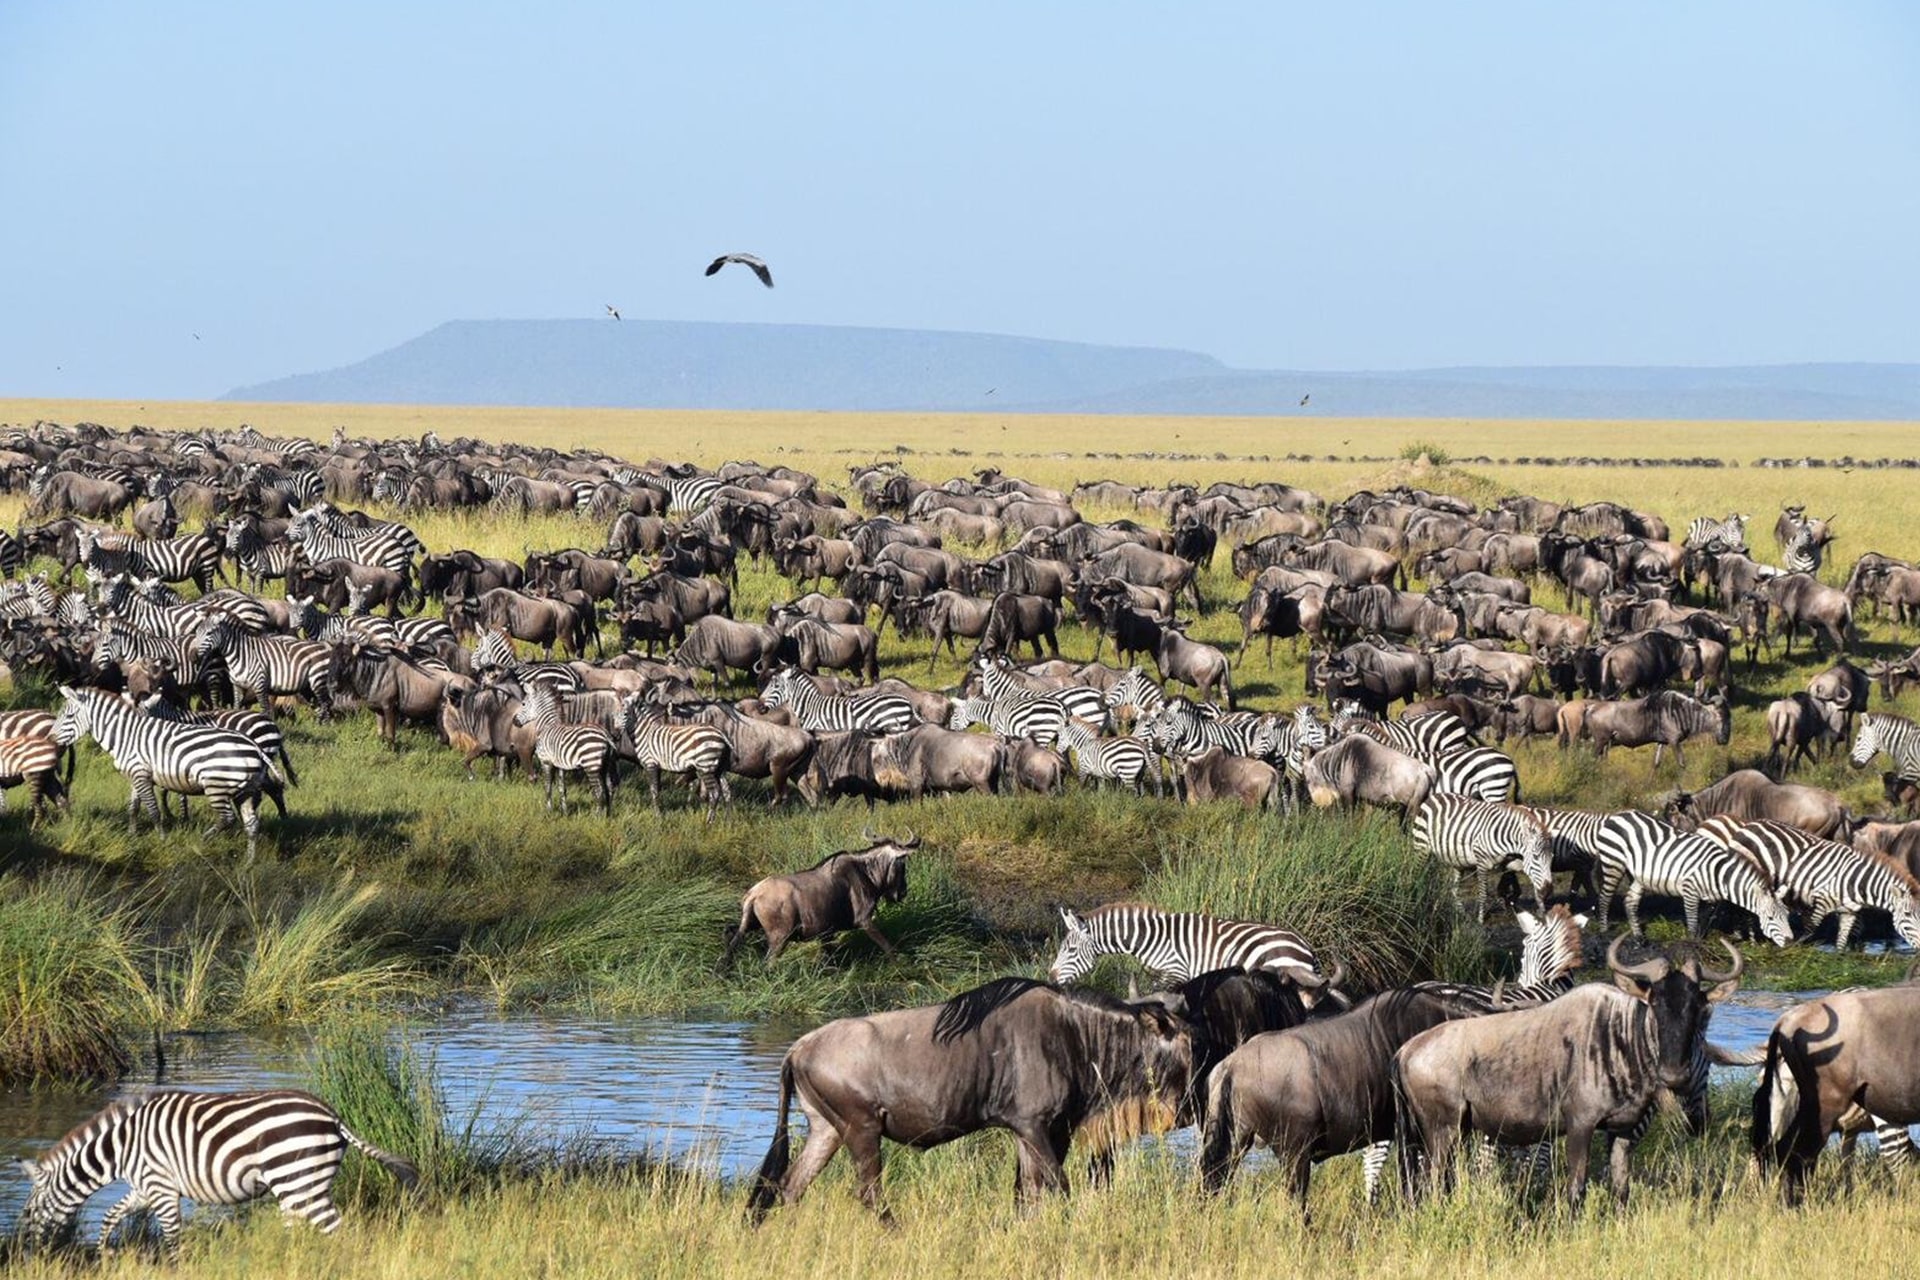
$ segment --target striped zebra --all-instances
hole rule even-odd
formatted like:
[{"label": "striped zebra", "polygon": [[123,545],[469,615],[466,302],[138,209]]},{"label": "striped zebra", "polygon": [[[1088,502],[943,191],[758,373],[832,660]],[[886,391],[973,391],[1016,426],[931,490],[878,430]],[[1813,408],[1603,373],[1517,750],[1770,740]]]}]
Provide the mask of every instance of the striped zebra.
[{"label": "striped zebra", "polygon": [[495,669],[504,672],[524,691],[539,686],[564,694],[581,692],[585,687],[584,677],[568,662],[522,661],[514,649],[511,640],[504,630],[496,629],[481,633],[469,665],[476,675]]},{"label": "striped zebra", "polygon": [[1920,906],[1914,897],[1920,887],[1903,868],[1887,860],[1770,820],[1743,821],[1722,815],[1702,821],[1697,832],[1752,861],[1779,890],[1808,913],[1804,934],[1811,936],[1830,915],[1838,915],[1836,950],[1845,952],[1858,914],[1863,908],[1887,911],[1899,936],[1910,945],[1920,946]]},{"label": "striped zebra", "polygon": [[235,441],[249,449],[277,454],[283,458],[304,457],[318,455],[321,451],[317,443],[309,439],[295,436],[279,437],[268,437],[249,424],[243,424],[235,434]]},{"label": "striped zebra", "polygon": [[1346,699],[1333,713],[1332,726],[1335,736],[1350,732],[1360,732],[1417,759],[1437,766],[1443,757],[1480,748],[1466,724],[1451,712],[1441,712],[1408,720],[1381,720],[1365,712],[1357,703]]},{"label": "striped zebra", "polygon": [[919,718],[906,698],[891,694],[879,694],[856,698],[822,692],[809,678],[795,668],[787,667],[774,675],[760,694],[761,702],[770,707],[785,706],[802,728],[814,733],[858,731],[876,734],[901,732],[913,727]]},{"label": "striped zebra", "polygon": [[67,807],[67,793],[56,771],[63,748],[50,737],[42,735],[10,736],[0,735],[0,813],[6,810],[5,788],[22,785],[27,787],[30,827],[38,824],[45,804],[50,801],[62,808]]},{"label": "striped zebra", "polygon": [[285,732],[271,716],[247,709],[227,708],[191,712],[168,702],[160,693],[153,693],[139,703],[140,708],[152,717],[183,723],[206,725],[242,734],[252,740],[269,761],[276,761],[289,786],[299,786],[297,775],[286,749]]},{"label": "striped zebra", "polygon": [[635,471],[633,475],[634,481],[649,488],[663,492],[667,495],[666,513],[683,515],[697,513],[708,505],[724,484],[717,475],[661,476]]},{"label": "striped zebra", "polygon": [[1539,806],[1520,806],[1545,825],[1552,838],[1552,864],[1555,872],[1565,871],[1570,874],[1570,887],[1597,904],[1599,898],[1596,881],[1597,855],[1600,833],[1609,814]]},{"label": "striped zebra", "polygon": [[395,523],[381,523],[362,528],[351,524],[324,503],[310,508],[295,507],[287,529],[287,540],[301,548],[308,559],[315,563],[337,558],[372,567],[386,568],[411,578],[415,558],[425,553],[425,545],[409,527]]},{"label": "striped zebra", "polygon": [[1150,777],[1156,797],[1164,796],[1164,779],[1159,759],[1145,744],[1133,738],[1101,738],[1086,721],[1067,715],[1058,730],[1057,745],[1071,754],[1076,769],[1082,781],[1110,780],[1130,784],[1136,795],[1143,794],[1146,782]]},{"label": "striped zebra", "polygon": [[1786,907],[1759,868],[1704,835],[1682,832],[1660,819],[1636,810],[1611,814],[1602,825],[1596,850],[1599,866],[1599,929],[1606,932],[1612,896],[1625,883],[1624,903],[1631,933],[1642,936],[1638,913],[1639,902],[1647,890],[1682,898],[1689,936],[1701,937],[1700,907],[1703,902],[1730,902],[1757,916],[1763,935],[1780,947],[1791,941],[1791,925]]},{"label": "striped zebra", "polygon": [[292,630],[308,639],[331,645],[338,643],[369,642],[388,648],[405,647],[397,627],[391,620],[371,615],[356,615],[345,613],[329,613],[320,608],[313,596],[287,597],[289,621]]},{"label": "striped zebra", "polygon": [[1032,701],[995,700],[981,695],[951,699],[947,729],[961,733],[976,725],[984,725],[993,735],[1008,739],[1025,739],[1041,746],[1055,746],[1059,741],[1070,713],[1058,701],[1047,699]]},{"label": "striped zebra", "polygon": [[216,657],[222,661],[238,702],[249,696],[264,709],[272,697],[290,696],[308,699],[320,719],[330,718],[333,700],[331,647],[315,641],[278,635],[251,635],[225,616],[219,616],[206,623],[193,641],[194,656],[203,662]]},{"label": "striped zebra", "polygon": [[1888,713],[1862,713],[1849,761],[1856,767],[1866,767],[1878,753],[1885,753],[1893,763],[1896,777],[1910,781],[1920,781],[1920,726],[1904,717]]},{"label": "striped zebra", "polygon": [[[458,641],[451,628],[443,619],[423,614],[399,619],[380,619],[381,623],[392,627],[400,644],[416,655],[431,656],[450,646],[457,646]],[[372,621],[372,615],[355,615],[363,621]]]},{"label": "striped zebra", "polygon": [[1816,574],[1824,562],[1824,545],[1810,526],[1802,523],[1783,548],[1783,566],[1786,572]]},{"label": "striped zebra", "polygon": [[126,1182],[129,1191],[104,1214],[98,1243],[104,1248],[127,1215],[149,1209],[158,1219],[168,1254],[177,1255],[182,1227],[182,1199],[204,1204],[234,1205],[271,1194],[285,1214],[307,1220],[324,1233],[334,1232],[342,1218],[331,1197],[331,1185],[349,1145],[384,1166],[405,1186],[413,1186],[419,1175],[410,1162],[377,1148],[349,1130],[329,1106],[309,1093],[291,1091],[224,1093],[164,1091],[112,1104],[65,1135],[37,1160],[22,1161],[31,1186],[20,1214],[20,1228],[29,1246],[44,1246],[67,1230],[88,1198],[113,1183]]},{"label": "striped zebra", "polygon": [[718,803],[732,805],[731,787],[726,775],[732,756],[731,743],[723,732],[706,724],[671,720],[666,707],[647,702],[639,692],[628,694],[622,703],[624,731],[648,777],[651,803],[656,812],[660,812],[659,783],[662,772],[697,780],[709,823],[713,819]]},{"label": "striped zebra", "polygon": [[1111,904],[1080,914],[1065,906],[1059,908],[1066,934],[1050,968],[1050,980],[1066,986],[1089,974],[1103,955],[1127,955],[1164,981],[1178,983],[1218,969],[1269,970],[1300,983],[1302,1002],[1311,1005],[1340,982],[1340,966],[1323,979],[1314,953],[1297,933],[1269,924],[1226,920],[1202,914],[1169,912],[1141,904]]},{"label": "striped zebra", "polygon": [[532,727],[538,732],[533,754],[543,767],[546,787],[546,806],[550,811],[554,806],[554,787],[557,778],[561,813],[568,813],[567,778],[577,771],[592,783],[599,796],[603,814],[610,816],[613,787],[617,784],[617,752],[613,736],[598,725],[564,723],[559,697],[550,686],[535,684],[525,689],[525,696],[513,716],[513,724]]},{"label": "striped zebra", "polygon": [[253,589],[257,591],[269,580],[285,580],[302,556],[301,550],[289,541],[269,541],[261,535],[256,516],[247,515],[234,519],[226,528],[225,553],[251,581]]},{"label": "striped zebra", "polygon": [[1165,701],[1164,690],[1140,666],[1133,666],[1105,691],[1104,702],[1111,716],[1117,716],[1124,712],[1133,720],[1154,714]]},{"label": "striped zebra", "polygon": [[1493,748],[1476,746],[1442,755],[1431,762],[1438,773],[1433,793],[1470,797],[1491,802],[1514,803],[1520,798],[1517,765],[1511,757]]},{"label": "striped zebra", "polygon": [[207,620],[201,610],[185,605],[159,603],[143,595],[132,581],[121,574],[107,580],[101,599],[101,609],[108,618],[116,618],[147,634],[185,639],[191,639]]},{"label": "striped zebra", "polygon": [[1277,754],[1276,719],[1257,716],[1208,716],[1191,700],[1183,696],[1166,698],[1156,715],[1143,717],[1136,724],[1136,734],[1145,738],[1162,754],[1175,759],[1191,758],[1217,745],[1229,754],[1256,759],[1267,759]]},{"label": "striped zebra", "polygon": [[1710,517],[1698,517],[1690,522],[1683,546],[1722,552],[1745,551],[1747,547],[1746,529],[1751,516],[1734,513],[1721,520],[1716,520]]},{"label": "striped zebra", "polygon": [[24,545],[10,532],[0,528],[0,578],[12,578],[15,574],[24,572],[28,561]]},{"label": "striped zebra", "polygon": [[60,687],[63,702],[51,735],[56,743],[67,747],[83,737],[92,737],[113,760],[117,770],[129,779],[131,791],[128,812],[129,829],[135,829],[137,812],[144,808],[155,827],[165,826],[157,794],[160,789],[184,795],[205,794],[219,819],[215,831],[241,822],[247,834],[249,862],[257,855],[259,797],[280,792],[285,784],[271,763],[249,737],[226,730],[153,718],[116,695],[99,690]]},{"label": "striped zebra", "polygon": [[1552,888],[1552,836],[1542,820],[1524,808],[1507,803],[1483,801],[1463,795],[1434,792],[1413,816],[1409,830],[1414,846],[1457,871],[1461,880],[1471,871],[1477,879],[1476,919],[1484,924],[1489,875],[1516,866],[1533,889],[1536,904],[1544,912],[1546,899]]},{"label": "striped zebra", "polygon": [[191,639],[165,635],[150,635],[112,617],[102,624],[92,657],[92,669],[99,674],[117,667],[124,673],[129,665],[140,661],[167,671],[179,689],[192,692],[207,700],[228,697],[232,690],[223,664],[205,659],[198,654]]},{"label": "striped zebra", "polygon": [[1063,706],[1067,712],[1093,724],[1097,731],[1104,731],[1110,722],[1105,692],[1083,685],[1070,685],[1042,690],[1035,689],[1021,683],[1014,675],[1015,666],[1010,654],[1000,653],[991,655],[983,654],[975,659],[973,666],[979,675],[982,694],[996,702],[1030,702],[1050,699]]},{"label": "striped zebra", "polygon": [[103,579],[117,574],[169,583],[192,582],[203,595],[211,590],[223,556],[220,541],[207,532],[162,539],[146,539],[114,534],[102,534],[83,526],[75,533],[81,562],[91,579]]}]

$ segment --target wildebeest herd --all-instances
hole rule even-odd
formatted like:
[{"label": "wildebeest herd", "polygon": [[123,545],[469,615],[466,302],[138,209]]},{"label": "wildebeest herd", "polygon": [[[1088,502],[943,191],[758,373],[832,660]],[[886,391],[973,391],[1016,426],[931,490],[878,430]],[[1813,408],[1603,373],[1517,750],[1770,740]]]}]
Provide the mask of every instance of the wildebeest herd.
[{"label": "wildebeest herd", "polygon": [[[685,779],[710,818],[746,779],[771,804],[914,799],[936,792],[1057,792],[1079,783],[1270,808],[1372,804],[1398,812],[1414,845],[1476,883],[1483,917],[1494,880],[1518,877],[1524,943],[1519,980],[1490,988],[1428,980],[1356,997],[1285,922],[1231,921],[1125,903],[1060,914],[1065,936],[1048,982],[1010,976],[932,1006],[833,1022],[796,1042],[781,1071],[779,1128],[749,1198],[756,1214],[799,1195],[843,1144],[877,1209],[882,1138],[924,1148],[988,1126],[1016,1134],[1021,1197],[1066,1187],[1068,1144],[1082,1134],[1098,1173],[1128,1135],[1197,1125],[1203,1184],[1218,1188],[1253,1144],[1274,1148],[1302,1205],[1313,1160],[1365,1150],[1371,1191],[1397,1142],[1403,1183],[1415,1193],[1448,1176],[1463,1133],[1516,1149],[1564,1136],[1577,1200],[1596,1133],[1608,1140],[1613,1191],[1626,1197],[1629,1150],[1666,1094],[1704,1128],[1711,1006],[1739,985],[1742,954],[1717,970],[1691,944],[1635,962],[1611,939],[1605,981],[1576,985],[1587,908],[1604,935],[1616,895],[1637,937],[1644,895],[1678,898],[1693,938],[1720,922],[1780,946],[1833,920],[1843,949],[1865,916],[1920,946],[1920,824],[1855,814],[1832,793],[1781,775],[1850,738],[1856,767],[1886,754],[1889,804],[1920,798],[1920,727],[1867,705],[1920,677],[1920,654],[1859,668],[1848,661],[1857,610],[1920,611],[1920,567],[1868,551],[1837,588],[1822,580],[1836,519],[1783,509],[1764,560],[1748,544],[1749,515],[1701,516],[1686,529],[1609,501],[1570,506],[1522,495],[1485,507],[1420,487],[1325,498],[1278,482],[1049,488],[992,470],[935,484],[891,463],[851,467],[843,493],[798,470],[734,461],[718,468],[468,440],[275,439],[256,433],[37,426],[0,433],[0,482],[29,496],[25,523],[0,537],[0,659],[59,688],[58,705],[0,715],[0,785],[26,785],[32,822],[65,799],[77,740],[92,737],[129,783],[129,821],[168,822],[170,798],[200,795],[256,852],[262,799],[285,811],[296,777],[275,712],[370,713],[383,742],[417,724],[473,765],[544,775],[550,807],[578,780],[611,816],[622,770],[644,772],[657,811],[663,774]],[[1753,1152],[1796,1196],[1828,1135],[1879,1125],[1883,1150],[1903,1153],[1920,1110],[1920,987],[1812,1001],[1785,1014],[1766,1047],[1753,1114]],[[32,1169],[31,1228],[69,1219],[85,1195],[145,1158],[140,1196],[175,1234],[178,1196],[233,1201],[268,1192],[330,1229],[324,1180],[277,1181],[185,1105],[140,1117],[116,1108],[75,1131]],[[1517,763],[1492,743],[1550,735],[1568,750],[1654,747],[1652,768],[1696,738],[1729,743],[1737,672],[1800,638],[1825,655],[1805,690],[1768,706],[1766,759],[1645,813],[1523,805]],[[871,836],[869,845],[752,886],[723,954],[763,932],[769,965],[789,943],[858,928],[892,952],[878,913],[904,895],[916,838]],[[571,516],[606,527],[603,546],[534,550],[517,561],[427,544],[407,523],[417,513],[461,509]],[[1243,708],[1235,673],[1276,639],[1307,645],[1305,701]],[[952,654],[971,643],[964,683],[935,690],[880,672],[887,627]],[[1125,1001],[1074,985],[1103,954],[1128,954],[1172,987]],[[770,565],[793,589],[761,622],[733,616],[741,559]],[[288,1151],[330,1175],[352,1134],[302,1120],[311,1143]],[[1193,619],[1231,606],[1241,625],[1233,650],[1189,637]],[[313,1098],[259,1094],[257,1126],[312,1116]],[[1222,557],[1246,589],[1236,600],[1208,599],[1209,570]],[[1063,660],[1059,634],[1077,626],[1097,638],[1092,662]],[[790,1160],[787,1115],[796,1100],[810,1121],[805,1149]]]}]

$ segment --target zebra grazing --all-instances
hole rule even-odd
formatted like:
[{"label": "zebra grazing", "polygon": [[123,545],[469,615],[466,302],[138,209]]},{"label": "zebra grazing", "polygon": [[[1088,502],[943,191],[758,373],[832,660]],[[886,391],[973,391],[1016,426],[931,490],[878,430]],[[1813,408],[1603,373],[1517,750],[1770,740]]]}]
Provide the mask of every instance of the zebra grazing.
[{"label": "zebra grazing", "polygon": [[1752,516],[1743,514],[1729,514],[1724,520],[1716,520],[1709,517],[1699,517],[1690,522],[1683,546],[1719,552],[1745,552],[1747,548],[1746,529]]},{"label": "zebra grazing", "polygon": [[1858,912],[1867,908],[1887,911],[1899,936],[1910,945],[1920,946],[1920,903],[1915,902],[1920,886],[1899,864],[1770,820],[1743,821],[1722,815],[1702,821],[1697,831],[1756,864],[1776,888],[1808,912],[1804,935],[1811,936],[1830,915],[1838,915],[1836,950],[1846,950]]},{"label": "zebra grazing", "polygon": [[1336,964],[1331,975],[1321,975],[1314,953],[1297,933],[1269,924],[1225,920],[1202,914],[1170,912],[1139,904],[1110,904],[1082,914],[1064,906],[1059,908],[1066,934],[1050,968],[1050,980],[1065,986],[1090,973],[1102,955],[1126,954],[1167,982],[1179,983],[1218,969],[1269,970],[1298,984],[1303,1002],[1310,1006],[1338,985],[1343,970]]},{"label": "zebra grazing", "polygon": [[219,819],[214,831],[240,822],[246,831],[249,862],[256,856],[259,825],[258,804],[262,794],[273,795],[284,813],[283,779],[257,745],[245,735],[214,727],[156,719],[116,695],[99,690],[60,687],[63,702],[51,735],[60,746],[70,746],[82,737],[91,736],[113,760],[117,770],[129,779],[131,790],[128,812],[129,830],[135,829],[137,812],[143,807],[156,827],[165,826],[157,791],[206,795]]},{"label": "zebra grazing", "polygon": [[1132,719],[1137,719],[1154,714],[1165,701],[1164,690],[1140,666],[1133,666],[1105,691],[1104,702],[1110,715],[1116,716],[1125,711]]},{"label": "zebra grazing", "polygon": [[367,614],[329,613],[320,608],[312,596],[287,597],[289,620],[292,630],[309,639],[326,644],[365,642],[391,649],[406,647],[397,626],[392,620]]},{"label": "zebra grazing", "polygon": [[538,734],[533,754],[544,768],[547,809],[552,810],[555,782],[558,778],[561,813],[568,813],[567,778],[573,772],[581,773],[594,784],[604,814],[610,817],[613,786],[617,784],[617,753],[614,739],[602,726],[564,723],[559,697],[550,686],[537,684],[525,688],[525,696],[513,717],[513,724],[534,727]]},{"label": "zebra grazing", "polygon": [[149,539],[99,532],[83,526],[75,533],[82,563],[93,580],[120,574],[170,583],[193,582],[202,595],[210,591],[222,560],[221,542],[207,532],[164,539]]},{"label": "zebra grazing", "polygon": [[1463,880],[1469,870],[1477,874],[1476,918],[1484,923],[1489,875],[1516,866],[1532,887],[1536,903],[1544,912],[1546,897],[1552,890],[1552,835],[1540,817],[1517,805],[1435,792],[1413,816],[1409,830],[1414,845],[1447,866],[1455,868]]},{"label": "zebra grazing", "polygon": [[731,788],[726,776],[732,755],[730,740],[719,730],[706,724],[671,721],[665,707],[645,702],[642,693],[630,693],[623,701],[623,728],[642,767],[647,771],[652,807],[660,812],[659,782],[662,772],[697,778],[709,823],[713,819],[718,803],[732,804]]},{"label": "zebra grazing", "polygon": [[[1432,762],[1437,772],[1434,794],[1465,796],[1491,802],[1512,803],[1520,799],[1517,766],[1511,757],[1493,748],[1475,746],[1442,755]],[[1427,717],[1415,724],[1440,717]]]},{"label": "zebra grazing", "polygon": [[760,694],[761,701],[768,707],[786,706],[799,726],[813,733],[859,731],[876,734],[901,732],[914,726],[919,720],[911,704],[902,696],[887,694],[853,697],[824,693],[803,673],[790,666],[775,674]]},{"label": "zebra grazing", "polygon": [[67,1230],[88,1198],[111,1183],[126,1182],[130,1189],[103,1217],[99,1241],[103,1249],[128,1214],[150,1209],[158,1219],[168,1254],[177,1254],[182,1227],[182,1199],[204,1204],[234,1205],[272,1194],[285,1214],[307,1220],[324,1233],[334,1232],[342,1218],[330,1195],[332,1183],[349,1145],[384,1166],[405,1186],[415,1185],[419,1175],[411,1162],[377,1148],[349,1130],[327,1104],[310,1094],[294,1091],[227,1093],[164,1091],[113,1104],[69,1132],[38,1159],[19,1162],[30,1179],[30,1191],[19,1215],[20,1228],[29,1246],[43,1246]]},{"label": "zebra grazing", "polygon": [[239,702],[249,696],[264,709],[271,697],[294,696],[309,699],[321,720],[330,717],[332,701],[332,652],[330,646],[315,641],[276,635],[252,635],[224,616],[217,616],[203,626],[193,644],[194,657],[203,663],[216,656],[222,660]]},{"label": "zebra grazing", "polygon": [[538,686],[563,694],[577,693],[585,690],[585,679],[571,663],[546,661],[521,661],[514,649],[512,642],[505,631],[497,629],[482,633],[475,648],[470,665],[476,675],[493,669],[504,671],[523,691]]},{"label": "zebra grazing", "polygon": [[1058,744],[1069,714],[1063,705],[1051,698],[1028,702],[994,699],[977,696],[952,699],[947,729],[960,733],[976,725],[985,725],[993,735],[1008,739],[1023,738],[1042,746],[1054,746]]},{"label": "zebra grazing", "polygon": [[1036,690],[1020,683],[1013,674],[1014,664],[1009,654],[1001,653],[976,657],[974,665],[980,676],[982,694],[995,702],[1033,702],[1049,700],[1059,703],[1068,713],[1087,721],[1099,732],[1107,727],[1110,718],[1105,692],[1083,685],[1069,685],[1054,689]]},{"label": "zebra grazing", "polygon": [[1552,838],[1552,864],[1555,872],[1566,871],[1570,873],[1570,887],[1597,903],[1599,897],[1595,880],[1599,836],[1608,814],[1537,806],[1520,806],[1545,825]]},{"label": "zebra grazing", "polygon": [[309,561],[316,563],[336,558],[367,566],[385,568],[411,578],[415,557],[425,554],[425,544],[408,526],[396,523],[378,523],[363,528],[353,525],[324,503],[309,508],[295,507],[286,531],[287,540],[301,548]]},{"label": "zebra grazing", "polygon": [[1599,929],[1605,933],[1613,894],[1625,882],[1624,902],[1631,933],[1642,936],[1637,908],[1646,890],[1681,897],[1689,936],[1701,937],[1700,907],[1703,902],[1730,902],[1756,915],[1764,936],[1781,947],[1792,939],[1788,911],[1763,872],[1706,835],[1683,832],[1660,819],[1636,810],[1611,814],[1602,825],[1596,852],[1599,865]]},{"label": "zebra grazing", "polygon": [[1896,777],[1910,781],[1920,781],[1920,726],[1904,717],[1888,713],[1865,713],[1860,716],[1859,728],[1850,755],[1850,761],[1856,767],[1866,767],[1877,753],[1885,753],[1893,763]]},{"label": "zebra grazing", "polygon": [[1419,760],[1437,766],[1444,757],[1481,748],[1464,721],[1450,712],[1440,712],[1410,720],[1380,720],[1366,713],[1357,702],[1346,700],[1334,712],[1332,726],[1335,736],[1349,732],[1360,732]]},{"label": "zebra grazing", "polygon": [[50,801],[62,808],[67,807],[67,792],[58,775],[57,768],[62,749],[51,737],[37,736],[0,737],[0,813],[6,810],[5,788],[24,784],[28,788],[29,826],[38,825],[45,804]]},{"label": "zebra grazing", "polygon": [[1088,722],[1069,715],[1062,722],[1057,738],[1058,746],[1072,755],[1077,772],[1083,781],[1113,780],[1131,785],[1136,795],[1143,794],[1146,782],[1150,777],[1156,797],[1164,796],[1164,779],[1159,759],[1144,743],[1132,738],[1100,738]]}]

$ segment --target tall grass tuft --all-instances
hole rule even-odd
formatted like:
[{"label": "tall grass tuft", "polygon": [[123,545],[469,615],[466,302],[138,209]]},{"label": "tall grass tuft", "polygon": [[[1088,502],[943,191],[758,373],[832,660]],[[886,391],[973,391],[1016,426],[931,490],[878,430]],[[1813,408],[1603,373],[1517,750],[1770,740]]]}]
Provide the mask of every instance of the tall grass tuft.
[{"label": "tall grass tuft", "polygon": [[128,907],[110,905],[96,887],[76,876],[54,875],[32,880],[11,874],[0,878],[0,1017],[0,1084],[51,1077],[63,1080],[107,1079],[118,1075],[130,1063],[119,1034],[139,1004],[143,990],[137,961],[136,924]]},{"label": "tall grass tuft", "polygon": [[229,1016],[237,1023],[256,1025],[310,1021],[342,1007],[371,1005],[410,995],[421,989],[421,976],[402,960],[374,960],[372,945],[354,936],[355,923],[380,894],[378,886],[366,885],[354,891],[343,887],[322,891],[289,916],[281,917],[247,901],[250,942],[238,965]]}]

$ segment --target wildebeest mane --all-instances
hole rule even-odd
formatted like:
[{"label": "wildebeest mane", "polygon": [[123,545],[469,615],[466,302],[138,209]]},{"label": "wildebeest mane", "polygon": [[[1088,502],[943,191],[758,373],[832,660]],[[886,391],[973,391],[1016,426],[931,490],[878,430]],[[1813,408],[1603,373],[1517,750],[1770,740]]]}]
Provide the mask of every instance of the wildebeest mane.
[{"label": "wildebeest mane", "polygon": [[990,1016],[1035,988],[1048,990],[1077,1005],[1106,1012],[1129,1014],[1134,1012],[1131,1006],[1118,999],[1099,992],[1083,989],[1066,990],[1044,981],[1010,975],[954,996],[944,1003],[936,1020],[933,1036],[935,1043],[948,1043],[979,1030]]}]

